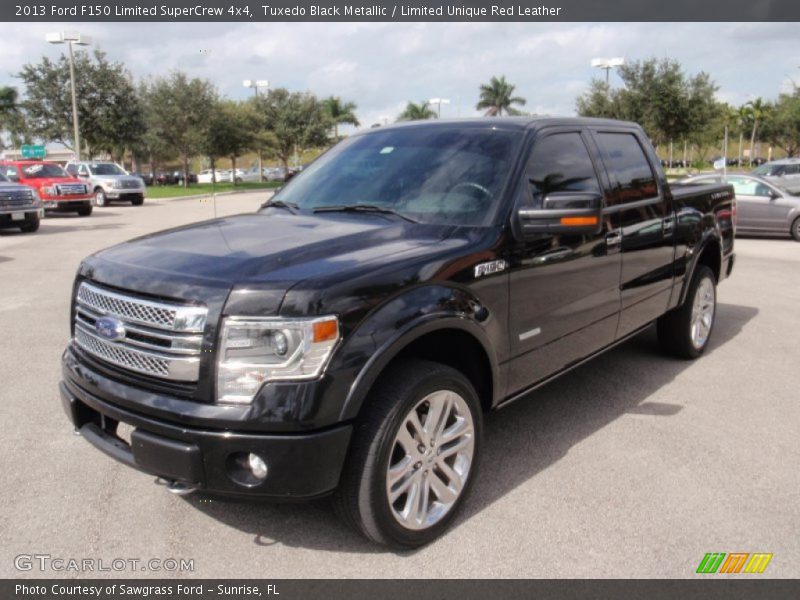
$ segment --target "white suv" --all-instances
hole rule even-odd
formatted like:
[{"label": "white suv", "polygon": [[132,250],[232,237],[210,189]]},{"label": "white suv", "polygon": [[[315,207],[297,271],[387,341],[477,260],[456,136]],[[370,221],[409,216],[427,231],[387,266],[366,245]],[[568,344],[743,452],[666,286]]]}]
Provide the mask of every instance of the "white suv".
[{"label": "white suv", "polygon": [[132,176],[116,163],[108,162],[82,161],[84,162],[71,162],[66,165],[66,169],[70,174],[83,180],[90,184],[94,194],[95,206],[103,206],[112,200],[130,201],[134,205],[142,205],[144,201],[145,183],[140,177]]}]

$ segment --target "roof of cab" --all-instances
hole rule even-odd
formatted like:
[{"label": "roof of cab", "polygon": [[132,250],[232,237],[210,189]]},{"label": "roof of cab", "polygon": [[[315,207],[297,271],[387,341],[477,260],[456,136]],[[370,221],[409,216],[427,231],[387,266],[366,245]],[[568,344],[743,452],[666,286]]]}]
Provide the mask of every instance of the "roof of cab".
[{"label": "roof of cab", "polygon": [[638,124],[631,122],[608,119],[581,117],[555,117],[533,116],[511,116],[507,117],[477,117],[454,119],[434,119],[407,121],[403,121],[388,125],[372,128],[362,133],[378,131],[389,129],[411,127],[444,127],[461,126],[466,128],[491,126],[506,129],[518,129],[523,130],[557,126],[578,126],[639,128]]}]

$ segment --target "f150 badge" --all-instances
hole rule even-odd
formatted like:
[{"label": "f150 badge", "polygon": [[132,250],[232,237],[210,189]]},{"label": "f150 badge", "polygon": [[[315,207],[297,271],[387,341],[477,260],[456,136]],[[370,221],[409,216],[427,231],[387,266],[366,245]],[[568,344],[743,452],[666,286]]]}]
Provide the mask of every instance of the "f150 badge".
[{"label": "f150 badge", "polygon": [[111,341],[117,341],[122,339],[125,337],[126,331],[121,321],[117,319],[109,317],[99,317],[95,323],[95,329],[98,335],[101,337]]},{"label": "f150 badge", "polygon": [[474,270],[474,274],[475,278],[500,272],[504,270],[508,267],[507,261],[501,259],[475,265]]}]

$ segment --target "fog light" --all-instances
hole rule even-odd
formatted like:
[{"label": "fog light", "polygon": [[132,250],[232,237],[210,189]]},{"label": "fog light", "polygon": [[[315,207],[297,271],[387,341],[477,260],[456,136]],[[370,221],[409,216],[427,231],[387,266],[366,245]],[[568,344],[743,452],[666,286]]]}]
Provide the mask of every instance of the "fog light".
[{"label": "fog light", "polygon": [[251,472],[256,479],[261,480],[266,478],[268,470],[266,463],[261,457],[256,454],[250,453],[248,456],[248,464]]}]

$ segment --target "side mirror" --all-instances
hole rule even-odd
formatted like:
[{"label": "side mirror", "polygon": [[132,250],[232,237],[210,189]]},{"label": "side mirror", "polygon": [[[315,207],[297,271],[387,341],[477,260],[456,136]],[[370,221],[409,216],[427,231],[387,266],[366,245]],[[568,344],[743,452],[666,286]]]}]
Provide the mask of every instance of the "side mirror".
[{"label": "side mirror", "polygon": [[602,225],[602,198],[600,194],[594,193],[572,192],[556,192],[547,195],[543,200],[542,209],[532,209],[522,208],[518,210],[517,215],[520,230],[524,237],[537,234],[591,235],[600,232]]}]

